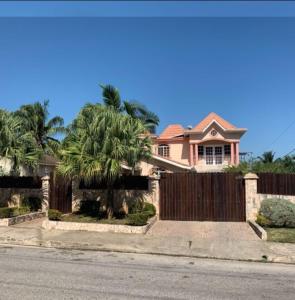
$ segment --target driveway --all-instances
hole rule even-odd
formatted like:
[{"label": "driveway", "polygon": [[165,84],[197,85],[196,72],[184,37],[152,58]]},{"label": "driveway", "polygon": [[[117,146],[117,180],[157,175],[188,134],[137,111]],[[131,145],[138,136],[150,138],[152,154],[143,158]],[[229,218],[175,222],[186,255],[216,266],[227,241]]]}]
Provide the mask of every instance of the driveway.
[{"label": "driveway", "polygon": [[184,221],[162,221],[160,220],[151,228],[147,234],[155,236],[176,237],[185,237],[193,239],[221,240],[236,240],[255,241],[260,240],[249,225],[245,222],[206,222]]}]

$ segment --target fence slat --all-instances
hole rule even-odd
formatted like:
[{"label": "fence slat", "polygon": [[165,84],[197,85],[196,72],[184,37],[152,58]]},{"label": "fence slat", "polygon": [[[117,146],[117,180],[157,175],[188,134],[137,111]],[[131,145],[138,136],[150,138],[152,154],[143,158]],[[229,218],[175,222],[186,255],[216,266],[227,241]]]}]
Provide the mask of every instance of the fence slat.
[{"label": "fence slat", "polygon": [[257,192],[261,194],[286,195],[295,195],[295,174],[287,174],[279,173],[281,174],[271,173],[257,173],[258,177],[259,177],[257,185]]},{"label": "fence slat", "polygon": [[245,202],[245,187],[243,179],[239,174],[225,173],[169,173],[162,174],[160,182],[160,217],[162,220],[213,221],[245,221],[246,217]]},{"label": "fence slat", "polygon": [[42,186],[41,178],[39,177],[25,176],[0,176],[0,188],[16,188],[35,189],[40,189]]}]

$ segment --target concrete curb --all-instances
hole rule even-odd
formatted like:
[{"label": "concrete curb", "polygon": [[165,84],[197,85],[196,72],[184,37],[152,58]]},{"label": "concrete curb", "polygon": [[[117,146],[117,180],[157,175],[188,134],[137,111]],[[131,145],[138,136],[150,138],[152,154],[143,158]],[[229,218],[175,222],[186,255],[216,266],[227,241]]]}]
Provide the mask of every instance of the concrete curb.
[{"label": "concrete curb", "polygon": [[197,258],[202,259],[212,259],[228,261],[254,262],[267,263],[277,263],[290,265],[295,265],[295,262],[289,261],[277,261],[274,259],[269,260],[261,259],[252,259],[254,258],[245,259],[233,258],[204,255],[191,254],[187,253],[187,254],[172,253],[153,251],[149,251],[138,249],[119,249],[104,247],[92,246],[88,244],[65,244],[61,242],[53,241],[41,241],[35,240],[35,243],[25,241],[22,243],[11,241],[8,243],[1,241],[0,246],[6,247],[8,246],[36,248],[61,249],[66,250],[89,251],[110,252],[121,253],[142,254],[151,255],[155,255],[175,257]]},{"label": "concrete curb", "polygon": [[267,240],[267,232],[259,225],[254,221],[250,220],[247,221],[250,226],[254,231],[260,239],[265,240]]},{"label": "concrete curb", "polygon": [[45,212],[34,212],[32,213],[31,213],[14,217],[10,218],[8,218],[0,219],[0,226],[9,226],[14,225],[25,222],[34,220],[35,219],[41,218],[45,217]]}]

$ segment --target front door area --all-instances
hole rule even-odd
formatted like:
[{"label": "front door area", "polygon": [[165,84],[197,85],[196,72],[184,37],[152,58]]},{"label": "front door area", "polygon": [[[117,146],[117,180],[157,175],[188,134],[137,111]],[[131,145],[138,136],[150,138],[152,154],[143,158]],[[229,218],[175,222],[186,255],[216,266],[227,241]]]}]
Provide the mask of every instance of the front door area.
[{"label": "front door area", "polygon": [[223,163],[223,147],[221,146],[205,146],[205,157],[206,165],[219,165]]}]

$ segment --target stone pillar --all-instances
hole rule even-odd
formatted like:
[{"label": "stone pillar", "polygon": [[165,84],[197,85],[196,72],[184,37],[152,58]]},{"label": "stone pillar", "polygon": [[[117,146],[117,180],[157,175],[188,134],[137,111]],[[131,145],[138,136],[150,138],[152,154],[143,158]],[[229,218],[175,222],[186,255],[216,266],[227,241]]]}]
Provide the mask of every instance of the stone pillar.
[{"label": "stone pillar", "polygon": [[79,187],[79,180],[75,179],[73,180],[72,181],[72,212],[75,212],[79,210],[81,201],[83,200],[83,190],[80,190]]},{"label": "stone pillar", "polygon": [[236,145],[235,149],[236,147],[236,159],[235,164],[238,165],[239,165],[239,142],[237,142]]},{"label": "stone pillar", "polygon": [[149,177],[149,192],[151,197],[149,197],[148,202],[152,203],[155,206],[157,215],[159,215],[159,210],[160,192],[160,187],[159,185],[160,177],[159,175],[156,175]]},{"label": "stone pillar", "polygon": [[259,203],[259,198],[257,194],[257,183],[258,177],[256,174],[252,173],[248,173],[244,176],[245,184],[245,191],[246,211],[246,220],[250,220],[255,221],[260,206]]},{"label": "stone pillar", "polygon": [[234,143],[233,142],[229,143],[231,144],[231,151],[230,164],[233,165],[234,165],[234,154],[235,156],[234,149]]},{"label": "stone pillar", "polygon": [[42,192],[43,196],[42,203],[42,211],[48,213],[50,198],[50,176],[46,176],[48,175],[45,176],[41,178],[42,182]]}]

